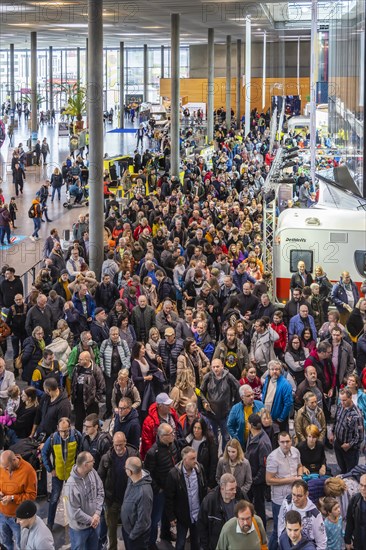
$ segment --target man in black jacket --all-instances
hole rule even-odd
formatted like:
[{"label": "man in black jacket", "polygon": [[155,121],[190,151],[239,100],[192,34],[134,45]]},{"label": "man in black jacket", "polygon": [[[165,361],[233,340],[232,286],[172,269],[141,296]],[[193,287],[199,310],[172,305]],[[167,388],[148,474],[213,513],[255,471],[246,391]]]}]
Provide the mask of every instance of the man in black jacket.
[{"label": "man in black jacket", "polygon": [[98,345],[100,347],[103,341],[109,339],[109,328],[106,322],[107,315],[104,309],[98,306],[95,310],[95,316],[94,320],[90,323],[90,331],[93,339]]},{"label": "man in black jacket", "polygon": [[23,284],[21,280],[18,276],[15,276],[15,269],[12,267],[7,267],[4,274],[4,280],[1,281],[0,286],[0,307],[10,308],[13,303],[14,303],[15,295],[19,294],[23,295]]},{"label": "man in black jacket", "polygon": [[262,519],[264,527],[266,528],[265,497],[266,485],[265,477],[266,471],[266,461],[268,456],[272,451],[272,447],[270,439],[263,429],[260,416],[254,413],[249,416],[248,421],[250,432],[247,443],[245,455],[250,464],[252,472],[252,485],[250,491],[250,499],[254,506],[257,514]]},{"label": "man in black jacket", "polygon": [[112,309],[114,305],[116,300],[120,297],[119,292],[117,286],[111,280],[110,275],[104,275],[101,283],[98,284],[95,294],[95,301],[97,306],[104,308],[107,313]]},{"label": "man in black jacket", "polygon": [[103,483],[105,494],[105,511],[106,521],[108,528],[109,546],[109,550],[117,550],[118,541],[117,540],[117,530],[120,519],[121,507],[126,489],[128,480],[125,468],[126,460],[130,457],[139,455],[137,450],[127,444],[125,435],[121,432],[116,432],[113,437],[113,447],[102,456],[98,469],[98,473]]},{"label": "man in black jacket", "polygon": [[51,342],[52,333],[55,323],[52,310],[47,303],[47,298],[44,294],[40,294],[37,298],[37,304],[30,308],[27,314],[25,328],[28,336],[31,336],[34,328],[38,326],[42,327],[44,332],[44,338],[47,345]]},{"label": "man in black jacket", "polygon": [[70,419],[71,413],[71,405],[66,391],[58,387],[58,381],[54,378],[47,378],[44,383],[44,393],[41,398],[40,403],[35,418],[31,434],[31,437],[35,436],[45,435],[44,440],[57,430],[57,426],[60,419],[65,417]]},{"label": "man in black jacket", "polygon": [[14,304],[10,307],[7,319],[7,325],[11,328],[12,332],[11,338],[12,342],[13,352],[13,361],[17,358],[20,352],[20,349],[24,341],[27,336],[25,328],[26,318],[28,308],[24,301],[22,294],[16,294],[14,300]]},{"label": "man in black jacket", "polygon": [[347,520],[344,539],[346,544],[346,550],[357,549],[364,548],[364,544],[366,535],[366,473],[360,477],[360,492],[354,495],[351,499],[348,506],[346,520]]},{"label": "man in black jacket", "polygon": [[245,497],[238,487],[235,478],[232,474],[226,473],[220,477],[219,486],[214,489],[204,498],[200,508],[197,525],[200,547],[203,550],[216,550],[218,541],[222,528],[227,521],[234,517],[234,511],[235,505]]},{"label": "man in black jacket", "polygon": [[184,550],[187,533],[189,529],[190,535],[190,544],[191,550],[199,550],[199,542],[197,528],[197,522],[200,506],[207,491],[207,486],[203,468],[197,461],[197,452],[191,447],[185,447],[182,451],[182,461],[178,463],[175,467],[171,469],[168,475],[165,492],[165,509],[167,517],[172,527],[176,525],[177,531],[176,550]]},{"label": "man in black jacket", "polygon": [[175,440],[175,432],[171,425],[167,423],[161,423],[158,428],[156,441],[146,454],[144,465],[145,469],[149,471],[152,479],[152,486],[154,495],[153,510],[151,521],[150,542],[150,550],[155,550],[158,531],[158,525],[161,520],[160,539],[170,540],[170,525],[164,510],[165,506],[165,492],[167,484],[167,478],[169,471],[180,461],[180,451],[177,443]]},{"label": "man in black jacket", "polygon": [[286,304],[283,311],[284,317],[284,323],[288,326],[290,319],[299,313],[300,307],[302,305],[308,305],[309,314],[313,316],[313,311],[310,305],[302,296],[301,289],[295,288],[292,293],[292,297]]}]

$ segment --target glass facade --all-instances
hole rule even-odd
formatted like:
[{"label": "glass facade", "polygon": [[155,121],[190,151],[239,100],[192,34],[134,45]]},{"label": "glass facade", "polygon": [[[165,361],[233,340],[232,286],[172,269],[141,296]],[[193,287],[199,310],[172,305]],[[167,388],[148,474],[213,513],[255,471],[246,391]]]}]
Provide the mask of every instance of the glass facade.
[{"label": "glass facade", "polygon": [[[77,49],[53,49],[52,61],[53,65],[54,99],[55,108],[59,110],[67,101],[67,88],[75,83],[77,79]],[[106,110],[116,106],[119,102],[119,49],[104,49],[104,106]],[[125,48],[125,94],[143,94],[143,48]],[[15,49],[15,98],[20,100],[30,87],[30,50],[19,50]],[[159,103],[159,83],[161,72],[161,47],[152,48],[148,48],[148,102]],[[49,50],[40,50],[38,52],[38,94],[43,99],[41,109],[48,109],[49,55]],[[0,55],[0,104],[10,98],[9,55],[9,50],[1,50]],[[187,78],[189,74],[189,47],[181,47],[181,78]],[[86,49],[80,49],[80,74],[82,87],[86,82]],[[170,77],[170,48],[164,47],[164,74],[166,78]]]},{"label": "glass facade", "polygon": [[329,22],[329,129],[342,153],[343,157],[347,159],[347,164],[353,175],[358,186],[362,190],[364,174],[364,117],[365,81],[365,2],[350,0],[335,3]]}]

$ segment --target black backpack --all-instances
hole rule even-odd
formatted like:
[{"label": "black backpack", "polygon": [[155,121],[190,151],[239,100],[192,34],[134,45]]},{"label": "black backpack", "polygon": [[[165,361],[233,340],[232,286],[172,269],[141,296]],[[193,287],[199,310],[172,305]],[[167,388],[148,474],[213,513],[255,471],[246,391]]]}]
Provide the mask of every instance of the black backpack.
[{"label": "black backpack", "polygon": [[28,213],[28,217],[32,219],[36,217],[35,206],[33,205],[29,208]]}]

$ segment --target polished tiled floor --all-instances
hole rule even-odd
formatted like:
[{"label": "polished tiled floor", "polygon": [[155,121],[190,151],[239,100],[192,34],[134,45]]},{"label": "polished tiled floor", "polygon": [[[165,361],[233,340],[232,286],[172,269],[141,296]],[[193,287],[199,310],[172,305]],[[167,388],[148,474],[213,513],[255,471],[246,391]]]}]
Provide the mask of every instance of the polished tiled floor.
[{"label": "polished tiled floor", "polygon": [[[18,214],[14,236],[27,237],[20,240],[16,240],[12,246],[0,247],[0,265],[8,264],[15,266],[17,274],[21,275],[42,259],[42,253],[44,238],[48,236],[51,227],[57,227],[62,235],[62,230],[70,228],[81,212],[86,212],[87,208],[67,210],[62,206],[65,191],[62,187],[62,199],[51,204],[49,199],[49,216],[52,222],[43,224],[40,234],[41,240],[33,243],[28,237],[33,231],[33,222],[28,217],[27,213],[35,194],[46,178],[50,177],[55,167],[61,166],[69,152],[68,145],[68,138],[58,138],[58,126],[52,126],[44,125],[39,128],[39,139],[46,137],[50,147],[50,153],[47,166],[43,167],[31,167],[27,169],[23,195],[17,199]],[[109,123],[105,129],[105,151],[111,156],[123,153],[130,154],[134,151],[136,140],[134,134],[107,133],[113,128]],[[0,172],[3,182],[1,186],[7,203],[15,192],[10,169],[11,153],[12,149],[9,150],[9,140],[7,139],[0,151]],[[17,145],[21,143],[26,144],[29,134],[23,118],[15,131],[13,143]]]}]

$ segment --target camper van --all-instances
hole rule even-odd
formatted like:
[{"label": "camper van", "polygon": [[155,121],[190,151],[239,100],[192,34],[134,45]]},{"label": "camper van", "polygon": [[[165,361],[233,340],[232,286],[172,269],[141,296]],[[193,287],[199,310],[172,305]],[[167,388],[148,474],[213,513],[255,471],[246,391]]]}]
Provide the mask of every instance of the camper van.
[{"label": "camper van", "polygon": [[273,249],[274,297],[280,302],[288,301],[290,294],[290,282],[292,274],[297,271],[298,260],[304,260],[307,271],[313,274],[316,265],[321,265],[326,273],[330,281],[337,282],[343,270],[349,271],[353,281],[359,286],[366,277],[366,210],[348,210],[322,207],[322,208],[301,209],[293,208],[284,210],[279,216],[274,236]]}]

